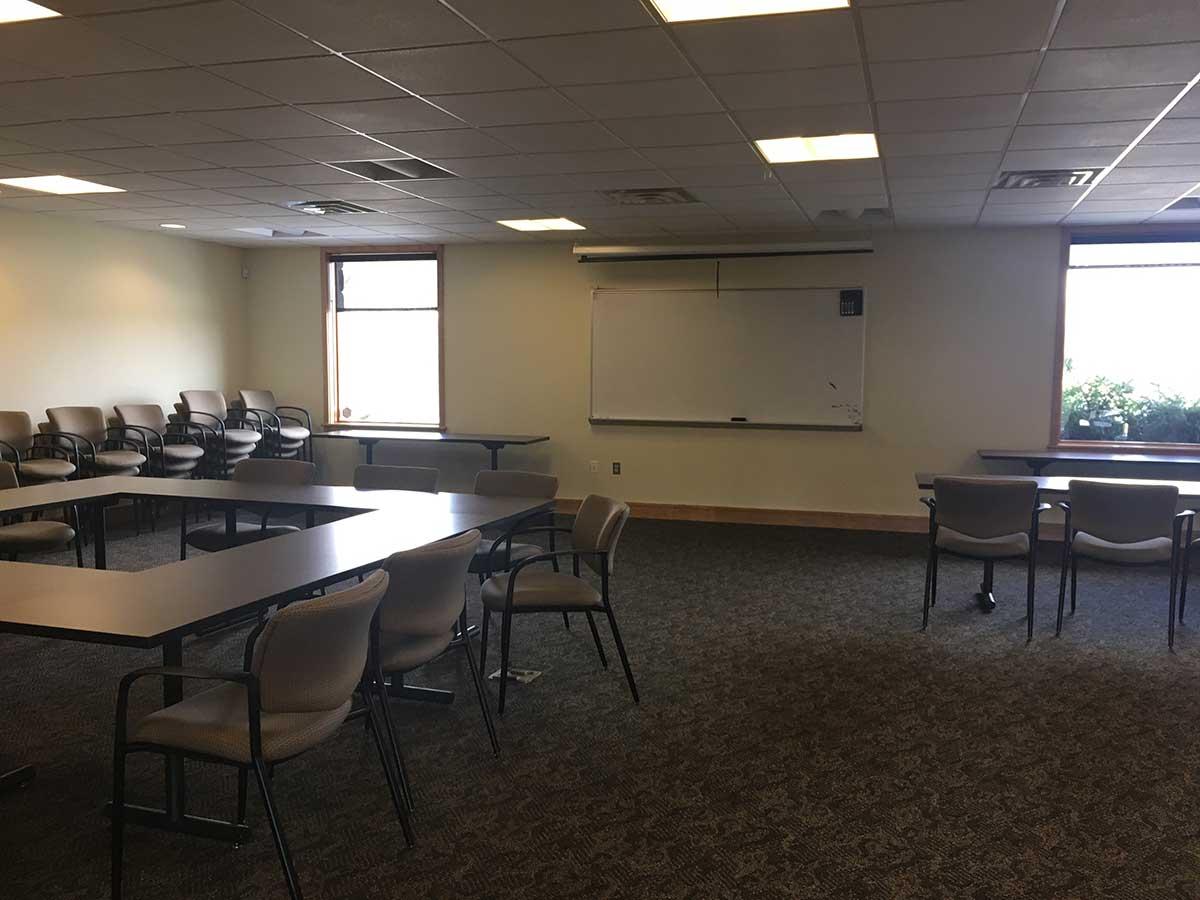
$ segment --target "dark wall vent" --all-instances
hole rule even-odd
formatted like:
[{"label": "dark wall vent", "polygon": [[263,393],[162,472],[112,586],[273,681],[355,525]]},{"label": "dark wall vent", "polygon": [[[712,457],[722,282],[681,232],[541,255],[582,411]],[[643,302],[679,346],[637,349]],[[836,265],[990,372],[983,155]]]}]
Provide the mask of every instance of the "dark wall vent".
[{"label": "dark wall vent", "polygon": [[994,187],[1002,190],[1015,189],[1053,188],[1070,187],[1085,187],[1093,183],[1103,170],[1103,168],[1077,168],[1075,169],[1016,171],[1006,171],[1001,174]]},{"label": "dark wall vent", "polygon": [[654,205],[667,205],[697,203],[696,198],[683,188],[668,187],[666,188],[624,189],[599,191],[602,195],[621,205],[641,206]]},{"label": "dark wall vent", "polygon": [[449,179],[457,176],[445,170],[417,159],[405,158],[379,160],[332,162],[330,165],[374,181],[385,182],[438,179]]},{"label": "dark wall vent", "polygon": [[290,202],[286,205],[293,210],[314,215],[345,215],[378,212],[370,208],[342,200],[311,200]]}]

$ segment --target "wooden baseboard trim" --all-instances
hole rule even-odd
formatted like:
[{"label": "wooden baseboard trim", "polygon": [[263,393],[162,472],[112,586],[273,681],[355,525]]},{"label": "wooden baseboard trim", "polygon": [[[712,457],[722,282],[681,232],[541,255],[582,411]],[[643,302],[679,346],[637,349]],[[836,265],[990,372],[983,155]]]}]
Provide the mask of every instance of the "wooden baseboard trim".
[{"label": "wooden baseboard trim", "polygon": [[[928,530],[927,516],[778,509],[630,502],[631,515],[636,518],[679,521],[768,525],[845,530],[855,530],[906,533],[923,533]],[[577,509],[581,500],[559,499],[557,503],[559,513],[574,513]]]}]

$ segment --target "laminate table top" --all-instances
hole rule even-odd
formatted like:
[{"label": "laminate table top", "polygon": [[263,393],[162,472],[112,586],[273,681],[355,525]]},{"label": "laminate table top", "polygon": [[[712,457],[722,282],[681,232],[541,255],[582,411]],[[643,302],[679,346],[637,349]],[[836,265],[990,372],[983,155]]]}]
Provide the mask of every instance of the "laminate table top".
[{"label": "laminate table top", "polygon": [[934,477],[968,477],[974,479],[997,481],[1031,481],[1037,483],[1039,495],[1068,495],[1070,481],[1077,480],[1112,484],[1135,485],[1169,485],[1178,488],[1180,499],[1190,502],[1200,500],[1200,481],[1147,479],[1106,478],[1082,476],[996,475],[967,475],[948,473],[917,473],[915,477],[918,489],[923,490],[932,490]]}]

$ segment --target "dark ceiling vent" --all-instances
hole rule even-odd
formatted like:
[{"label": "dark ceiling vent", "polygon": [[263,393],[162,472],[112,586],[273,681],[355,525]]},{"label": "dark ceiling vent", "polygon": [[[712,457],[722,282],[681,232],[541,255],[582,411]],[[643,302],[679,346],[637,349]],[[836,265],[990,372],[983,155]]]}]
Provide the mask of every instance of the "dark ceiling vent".
[{"label": "dark ceiling vent", "polygon": [[697,203],[696,198],[683,188],[668,187],[663,188],[603,190],[599,193],[620,205],[642,206],[651,205],[667,205]]},{"label": "dark ceiling vent", "polygon": [[823,210],[815,216],[814,223],[818,226],[839,226],[858,225],[869,226],[876,225],[880,226],[893,224],[893,216],[890,209],[878,207],[857,209],[837,209]]},{"label": "dark ceiling vent", "polygon": [[1023,189],[1073,187],[1084,187],[1093,183],[1104,168],[1077,168],[1054,170],[1008,171],[1002,173],[995,185],[995,189]]},{"label": "dark ceiling vent", "polygon": [[378,212],[370,208],[342,200],[310,200],[308,201],[296,201],[286,204],[291,209],[313,215],[345,215]]},{"label": "dark ceiling vent", "polygon": [[1191,196],[1180,199],[1167,208],[1170,210],[1191,211],[1200,210],[1200,196]]},{"label": "dark ceiling vent", "polygon": [[374,181],[385,182],[455,178],[452,173],[417,159],[404,158],[363,161],[354,161],[334,162],[330,165]]}]

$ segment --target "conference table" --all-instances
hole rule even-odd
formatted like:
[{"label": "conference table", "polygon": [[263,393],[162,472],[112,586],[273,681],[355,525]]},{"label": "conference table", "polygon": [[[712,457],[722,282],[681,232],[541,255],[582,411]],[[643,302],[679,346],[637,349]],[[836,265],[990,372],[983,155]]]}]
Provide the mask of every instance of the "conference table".
[{"label": "conference table", "polygon": [[1022,461],[1037,475],[1041,475],[1046,467],[1058,463],[1095,463],[1111,465],[1129,465],[1148,466],[1161,465],[1184,466],[1200,466],[1200,454],[1151,454],[1056,447],[1038,450],[978,450],[977,455],[983,460]]},{"label": "conference table", "polygon": [[364,447],[365,462],[372,465],[375,445],[382,441],[410,442],[444,444],[471,444],[483,446],[490,451],[490,465],[492,470],[498,470],[498,452],[508,445],[526,446],[551,440],[548,435],[516,435],[482,434],[430,431],[412,431],[401,429],[363,429],[333,428],[323,432],[314,432],[312,438],[354,440]]},{"label": "conference table", "polygon": [[[471,494],[364,491],[338,486],[280,486],[223,481],[111,476],[0,491],[0,517],[73,505],[90,507],[96,569],[0,561],[0,632],[145,649],[160,648],[163,666],[182,667],[184,637],[242,619],[273,604],[306,598],[313,590],[375,568],[395,552],[412,549],[477,528],[504,528],[528,516],[542,516],[553,510],[553,501],[540,498],[486,497]],[[203,503],[225,509],[227,521],[235,517],[239,505],[269,503],[272,507],[308,510],[310,523],[316,510],[350,512],[354,515],[276,538],[178,561],[139,572],[108,571],[105,509],[122,499],[147,499]],[[241,843],[248,837],[248,827],[188,814],[182,758],[166,758],[165,808],[128,807],[129,822]],[[166,707],[183,699],[182,678],[163,679],[163,702]],[[11,785],[29,781],[32,769],[25,765],[7,774]]]},{"label": "conference table", "polygon": [[1066,496],[1069,492],[1069,485],[1072,480],[1085,480],[1091,482],[1126,485],[1169,485],[1178,488],[1180,500],[1200,501],[1200,481],[1178,480],[1108,478],[1085,476],[1006,475],[968,475],[945,473],[916,473],[915,478],[919,490],[932,490],[934,477],[968,477],[975,480],[994,481],[1030,481],[1036,483],[1039,495],[1056,496]]}]

